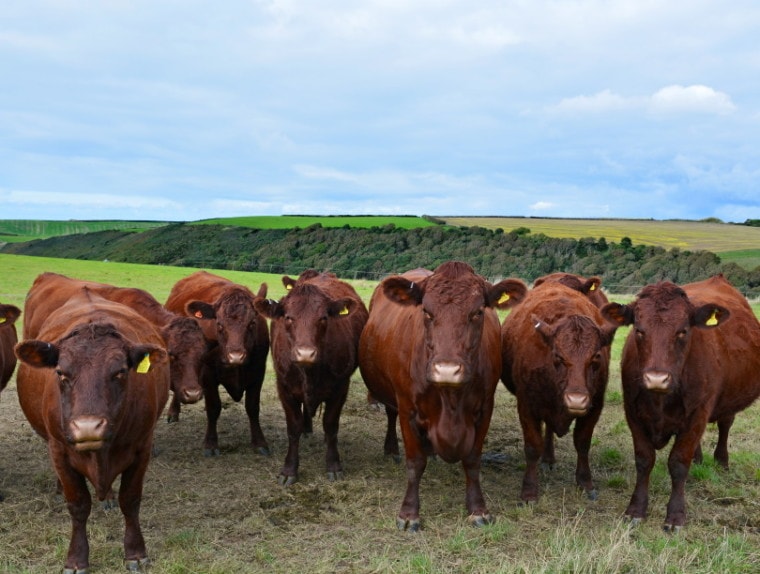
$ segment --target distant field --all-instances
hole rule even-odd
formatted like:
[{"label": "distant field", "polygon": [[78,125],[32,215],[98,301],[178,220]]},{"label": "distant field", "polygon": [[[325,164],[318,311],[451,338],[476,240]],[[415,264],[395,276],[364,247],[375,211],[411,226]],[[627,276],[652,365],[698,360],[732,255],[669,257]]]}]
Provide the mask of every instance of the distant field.
[{"label": "distant field", "polygon": [[431,226],[435,224],[420,217],[412,216],[286,216],[256,216],[232,218],[223,218],[203,220],[191,222],[197,224],[205,224],[226,225],[267,229],[288,229],[296,227],[305,228],[318,223],[325,227],[342,227],[346,225],[357,228],[379,227],[392,224],[399,228],[410,229]]},{"label": "distant field", "polygon": [[[708,250],[721,255],[725,252],[743,252],[742,257],[760,257],[760,228],[740,225],[691,221],[620,220],[614,219],[564,219],[501,217],[442,217],[448,225],[461,226],[478,226],[491,229],[501,228],[507,232],[520,227],[529,228],[533,234],[543,233],[548,236],[561,238],[604,237],[607,241],[618,242],[624,237],[629,237],[634,244],[640,244],[660,246],[667,249],[678,248],[685,250]],[[739,257],[736,253],[731,257]]]},{"label": "distant field", "polygon": [[163,226],[167,224],[166,222],[148,221],[96,220],[91,221],[79,220],[56,221],[50,220],[0,220],[0,243],[22,242],[63,235],[79,234],[107,230],[138,231]]},{"label": "distant field", "polygon": [[731,251],[719,253],[720,257],[723,262],[733,262],[747,269],[754,269],[760,266],[760,249],[753,249],[749,250]]}]

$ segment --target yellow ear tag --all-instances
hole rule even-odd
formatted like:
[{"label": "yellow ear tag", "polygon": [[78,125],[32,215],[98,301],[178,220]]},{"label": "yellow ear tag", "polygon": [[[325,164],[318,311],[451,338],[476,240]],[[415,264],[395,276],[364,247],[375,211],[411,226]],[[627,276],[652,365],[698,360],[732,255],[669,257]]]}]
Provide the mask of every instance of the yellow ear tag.
[{"label": "yellow ear tag", "polygon": [[711,315],[707,320],[704,325],[710,326],[714,326],[718,324],[719,322],[717,316],[717,310],[714,309]]},{"label": "yellow ear tag", "polygon": [[149,355],[147,352],[136,368],[136,373],[144,374],[149,371],[151,365]]},{"label": "yellow ear tag", "polygon": [[596,289],[596,284],[592,283],[592,285],[591,285],[589,290],[591,291],[595,291]]},{"label": "yellow ear tag", "polygon": [[4,323],[6,322],[6,318],[4,317],[0,317],[0,324]]},{"label": "yellow ear tag", "polygon": [[293,287],[292,284],[287,284],[285,288],[286,288],[287,292],[288,291],[292,290]]},{"label": "yellow ear tag", "polygon": [[500,305],[506,302],[510,299],[510,295],[506,293],[503,293],[497,302],[497,305]]},{"label": "yellow ear tag", "polygon": [[344,306],[344,307],[339,313],[339,315],[348,315],[349,313],[349,312],[348,308]]}]

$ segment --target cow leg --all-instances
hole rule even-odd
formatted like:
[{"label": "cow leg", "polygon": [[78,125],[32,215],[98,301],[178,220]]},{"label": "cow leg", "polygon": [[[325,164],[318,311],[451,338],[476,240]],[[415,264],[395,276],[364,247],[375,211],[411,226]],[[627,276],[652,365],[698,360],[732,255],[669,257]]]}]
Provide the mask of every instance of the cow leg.
[{"label": "cow leg", "polygon": [[693,459],[693,462],[698,464],[702,464],[703,460],[703,454],[701,446],[701,443],[698,443],[696,447]]},{"label": "cow leg", "polygon": [[543,467],[549,470],[553,469],[556,462],[554,436],[554,430],[547,425],[546,424],[544,431],[544,440],[543,451],[541,455],[541,462]]},{"label": "cow leg", "polygon": [[326,446],[326,467],[328,480],[341,480],[343,477],[343,470],[338,449],[338,442],[339,418],[347,397],[349,382],[346,381],[337,386],[341,389],[337,395],[330,398],[325,404],[325,410],[323,416],[323,428]]},{"label": "cow leg", "polygon": [[677,531],[686,523],[685,485],[696,447],[703,433],[704,425],[697,424],[681,435],[677,435],[668,460],[668,467],[671,478],[671,493],[667,508],[667,512],[664,527],[665,531]]},{"label": "cow leg", "polygon": [[220,455],[220,451],[218,443],[217,423],[222,410],[220,394],[218,385],[214,384],[204,385],[204,392],[205,406],[207,421],[206,433],[204,441],[204,456],[216,456]]},{"label": "cow leg", "polygon": [[385,408],[387,420],[387,426],[384,444],[384,454],[387,456],[391,456],[395,462],[400,462],[400,457],[397,433],[396,432],[396,423],[398,415],[398,412],[396,408],[386,405]]},{"label": "cow leg", "polygon": [[589,461],[589,453],[593,432],[601,411],[592,411],[583,417],[577,418],[574,424],[573,437],[575,449],[577,454],[576,477],[576,484],[585,491],[588,499],[594,501],[598,499],[598,494],[593,482]]},{"label": "cow leg", "polygon": [[400,419],[401,429],[405,447],[407,482],[406,492],[397,519],[397,526],[399,530],[405,530],[411,532],[417,532],[420,528],[420,522],[419,511],[420,507],[419,494],[419,487],[421,479],[427,464],[427,457],[422,450],[419,437],[413,428],[408,414]]},{"label": "cow leg", "polygon": [[298,481],[299,454],[300,438],[303,431],[304,421],[302,406],[300,401],[291,396],[285,396],[284,393],[280,393],[281,403],[285,413],[288,439],[288,449],[284,463],[277,481],[284,486],[288,486]]},{"label": "cow leg", "polygon": [[267,456],[271,454],[270,449],[260,425],[260,405],[261,385],[253,385],[245,391],[245,407],[249,422],[252,446],[259,454]]},{"label": "cow leg", "polygon": [[92,499],[83,475],[66,466],[62,459],[52,458],[63,489],[63,493],[71,519],[72,527],[70,541],[64,571],[73,573],[86,572],[89,567],[89,545],[87,537],[86,526],[92,507]]},{"label": "cow leg", "polygon": [[717,463],[721,465],[724,469],[728,470],[729,466],[728,439],[729,432],[735,418],[734,414],[726,417],[722,418],[717,421],[719,434],[718,435],[718,441],[714,453],[714,458]]},{"label": "cow leg", "polygon": [[523,409],[521,410],[518,403],[518,407],[524,440],[524,450],[526,461],[526,467],[523,479],[521,495],[520,496],[523,501],[529,503],[538,501],[538,463],[542,453],[543,443],[543,439],[541,431],[541,421],[537,417],[533,417]]},{"label": "cow leg", "polygon": [[462,460],[462,463],[466,479],[466,494],[465,503],[469,514],[468,521],[475,526],[481,526],[493,523],[494,519],[488,510],[484,499],[480,482],[481,466],[481,452],[476,448],[477,452],[473,452]]},{"label": "cow leg", "polygon": [[634,522],[638,522],[647,516],[648,503],[649,501],[648,492],[650,475],[656,459],[656,450],[649,440],[636,427],[630,426],[633,436],[636,473],[636,483],[628,506],[624,514]]},{"label": "cow leg", "polygon": [[172,396],[167,413],[167,422],[169,423],[178,422],[181,409],[181,405],[178,397],[176,393],[172,392]]},{"label": "cow leg", "polygon": [[141,531],[139,520],[144,478],[150,457],[150,448],[139,454],[137,460],[122,473],[119,494],[119,505],[125,520],[124,549],[125,553],[125,563],[129,571],[142,571],[148,567],[149,563],[147,556],[144,538]]}]

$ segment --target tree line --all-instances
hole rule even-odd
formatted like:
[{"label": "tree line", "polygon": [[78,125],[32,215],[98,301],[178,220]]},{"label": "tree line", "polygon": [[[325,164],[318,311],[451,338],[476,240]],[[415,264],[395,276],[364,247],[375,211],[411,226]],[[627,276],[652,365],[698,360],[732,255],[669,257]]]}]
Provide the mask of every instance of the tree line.
[{"label": "tree line", "polygon": [[706,251],[691,251],[633,244],[628,237],[618,243],[599,238],[555,238],[533,233],[526,227],[507,232],[477,227],[433,227],[402,229],[391,225],[368,228],[329,228],[316,224],[303,229],[263,229],[210,225],[194,225],[179,223],[140,232],[107,231],[52,238],[4,246],[1,252],[54,257],[279,273],[295,275],[308,268],[332,271],[340,277],[377,279],[418,267],[433,268],[445,261],[455,259],[469,262],[477,272],[493,281],[507,277],[517,277],[529,282],[550,272],[563,271],[588,276],[599,275],[607,289],[616,293],[635,293],[644,285],[665,279],[680,283],[700,280],[721,272],[748,297],[760,297],[760,267],[749,271],[733,263],[723,263],[716,254]]}]

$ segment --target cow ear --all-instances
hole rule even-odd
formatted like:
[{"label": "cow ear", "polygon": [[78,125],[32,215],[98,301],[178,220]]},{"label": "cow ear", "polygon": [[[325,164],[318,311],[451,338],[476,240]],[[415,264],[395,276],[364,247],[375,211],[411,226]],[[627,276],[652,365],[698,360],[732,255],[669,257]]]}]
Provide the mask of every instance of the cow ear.
[{"label": "cow ear", "polygon": [[197,319],[216,319],[216,314],[213,306],[205,302],[196,300],[188,302],[185,307],[187,315],[194,317]]},{"label": "cow ear", "polygon": [[386,297],[390,300],[401,305],[417,305],[421,304],[423,296],[423,291],[419,284],[409,280],[401,276],[391,276],[382,281],[381,287]]},{"label": "cow ear", "polygon": [[527,287],[522,281],[514,279],[506,279],[492,286],[488,289],[487,300],[488,307],[495,307],[499,309],[508,309],[520,303],[524,298],[527,292]]},{"label": "cow ear", "polygon": [[268,286],[266,282],[262,282],[260,286],[257,294],[256,297],[261,299],[265,299],[267,295],[268,290]]},{"label": "cow ear", "polygon": [[27,340],[17,344],[14,349],[17,358],[29,366],[37,368],[52,368],[57,365],[59,357],[59,350],[57,346],[50,343],[37,340]]},{"label": "cow ear", "polygon": [[288,276],[283,276],[282,279],[283,286],[285,287],[286,291],[288,291],[292,290],[292,289],[296,282],[297,281]]},{"label": "cow ear", "polygon": [[614,323],[607,321],[604,326],[600,327],[601,341],[602,347],[611,346],[613,342],[614,338],[618,325]]},{"label": "cow ear", "polygon": [[590,278],[582,285],[581,289],[582,293],[586,294],[591,293],[600,289],[601,285],[601,278],[595,276]]},{"label": "cow ear", "polygon": [[699,328],[710,328],[718,326],[727,320],[730,316],[729,310],[721,306],[712,304],[706,304],[695,309],[692,315],[692,325]]},{"label": "cow ear", "polygon": [[600,309],[602,316],[608,321],[619,326],[625,326],[633,324],[635,320],[634,312],[632,306],[613,302],[607,304]]},{"label": "cow ear", "polygon": [[356,310],[357,302],[353,299],[349,297],[331,301],[328,305],[328,316],[333,317],[341,317],[348,316]]},{"label": "cow ear", "polygon": [[0,325],[5,324],[13,324],[17,320],[21,313],[21,310],[17,307],[13,305],[7,304],[0,304]]},{"label": "cow ear", "polygon": [[554,330],[553,326],[540,319],[537,315],[531,313],[531,322],[535,329],[539,334],[547,345],[551,347],[554,335]]},{"label": "cow ear", "polygon": [[275,319],[284,315],[282,306],[279,302],[271,299],[256,299],[253,304],[256,311],[268,319]]},{"label": "cow ear", "polygon": [[168,355],[165,349],[161,347],[153,345],[133,345],[129,351],[129,366],[138,373],[143,374],[148,373],[154,365],[165,363],[168,359]]}]

